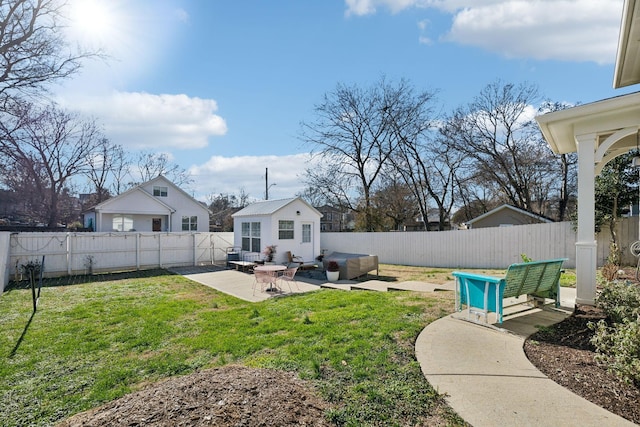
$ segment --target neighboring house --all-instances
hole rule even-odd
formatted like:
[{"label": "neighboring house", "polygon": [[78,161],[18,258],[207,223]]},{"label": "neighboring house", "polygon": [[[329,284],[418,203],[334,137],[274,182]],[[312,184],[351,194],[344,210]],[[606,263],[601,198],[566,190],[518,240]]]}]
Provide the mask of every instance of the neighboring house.
[{"label": "neighboring house", "polygon": [[209,232],[209,211],[204,205],[193,198],[166,178],[161,175],[155,178],[101,203],[84,213],[83,226],[99,232],[122,231],[169,232],[194,231]]},{"label": "neighboring house", "polygon": [[539,215],[506,204],[496,208],[465,223],[468,229],[484,228],[491,227],[500,227],[518,225],[541,223],[549,223],[554,221]]},{"label": "neighboring house", "polygon": [[320,224],[320,230],[323,232],[332,232],[353,231],[354,225],[353,215],[330,205],[325,205],[323,206],[314,208],[321,213],[322,217]]},{"label": "neighboring house", "polygon": [[276,253],[273,261],[280,263],[285,262],[285,252],[289,251],[309,262],[313,261],[320,253],[320,229],[321,213],[299,197],[286,199],[261,201],[250,205],[233,214],[234,222],[234,245],[246,253],[254,254],[257,258],[262,258],[261,253],[267,246],[276,245]]},{"label": "neighboring house", "polygon": [[[425,228],[425,223],[422,217],[418,216],[411,221],[406,222],[403,227],[403,231],[439,231],[439,210],[434,208],[429,210],[427,214],[428,218],[427,226]],[[452,228],[450,222],[446,221],[444,225],[444,230],[449,230]]]}]

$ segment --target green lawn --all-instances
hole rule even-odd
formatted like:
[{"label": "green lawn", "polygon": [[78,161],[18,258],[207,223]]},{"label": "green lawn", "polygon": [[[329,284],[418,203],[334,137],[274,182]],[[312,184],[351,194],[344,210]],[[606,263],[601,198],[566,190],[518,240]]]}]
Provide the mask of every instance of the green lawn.
[{"label": "green lawn", "polygon": [[322,396],[336,406],[327,416],[339,425],[417,425],[436,412],[451,425],[462,424],[462,420],[443,406],[443,400],[426,381],[414,356],[413,344],[419,332],[429,323],[453,310],[453,296],[451,291],[426,295],[403,292],[378,292],[325,290],[255,303],[245,302],[164,271],[146,272],[143,277],[108,280],[114,276],[89,277],[91,281],[75,279],[73,284],[66,286],[62,280],[50,281],[43,290],[37,313],[32,318],[31,289],[10,288],[0,299],[0,426],[50,425],[73,414],[99,405],[167,377],[232,363],[294,371],[317,387]]},{"label": "green lawn", "polygon": [[[431,283],[440,284],[453,280],[452,272],[456,269],[444,268],[434,268],[424,267],[380,264],[380,279],[388,281],[423,281]],[[565,269],[560,278],[560,286],[567,287],[576,287],[576,278],[575,269]],[[506,273],[506,269],[458,269],[461,270],[490,276],[503,277]]]}]

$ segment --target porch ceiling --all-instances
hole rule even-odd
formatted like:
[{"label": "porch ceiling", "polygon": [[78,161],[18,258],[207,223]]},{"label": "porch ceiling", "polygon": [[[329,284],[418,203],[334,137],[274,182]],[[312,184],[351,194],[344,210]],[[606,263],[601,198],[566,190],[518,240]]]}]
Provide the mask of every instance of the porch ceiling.
[{"label": "porch ceiling", "polygon": [[[581,105],[564,110],[549,113],[535,117],[538,123],[545,139],[555,153],[564,154],[578,151],[575,137],[579,135],[596,134],[600,143],[622,129],[640,127],[640,91],[635,93],[607,99],[588,104]],[[621,138],[611,149],[623,149],[630,150],[637,146],[636,134]]]}]

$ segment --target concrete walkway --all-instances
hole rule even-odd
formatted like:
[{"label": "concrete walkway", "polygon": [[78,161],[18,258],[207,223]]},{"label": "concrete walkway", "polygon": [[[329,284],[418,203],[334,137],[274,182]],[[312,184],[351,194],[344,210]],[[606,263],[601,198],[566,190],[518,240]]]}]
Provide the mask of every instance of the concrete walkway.
[{"label": "concrete walkway", "polygon": [[[428,381],[437,391],[446,395],[447,402],[464,420],[476,427],[491,426],[594,426],[633,426],[634,424],[582,398],[551,380],[535,368],[528,360],[523,350],[524,340],[541,326],[548,326],[560,321],[568,315],[571,309],[557,310],[546,308],[532,310],[506,319],[502,325],[483,325],[468,321],[466,312],[457,313],[435,321],[425,328],[416,341],[416,356]],[[575,300],[575,290],[562,288],[563,302]]]},{"label": "concrete walkway", "polygon": [[[533,366],[524,353],[523,347],[526,337],[538,330],[538,326],[548,326],[558,322],[570,314],[575,300],[575,289],[561,288],[561,305],[564,309],[534,309],[518,314],[511,313],[502,324],[480,324],[469,321],[467,312],[455,313],[429,324],[418,337],[415,345],[416,357],[427,380],[440,393],[445,394],[448,404],[466,421],[475,427],[514,426],[578,426],[583,427],[620,426],[636,425],[595,405],[552,381]],[[171,270],[210,287],[245,300],[255,302],[293,293],[316,291],[323,287],[347,290],[373,290],[377,291],[402,290],[429,292],[440,290],[455,290],[454,282],[438,285],[421,282],[392,283],[375,280],[360,282],[342,280],[335,283],[296,276],[298,287],[293,284],[290,292],[287,286],[280,293],[253,292],[253,275],[233,270],[201,267],[182,267]]]}]

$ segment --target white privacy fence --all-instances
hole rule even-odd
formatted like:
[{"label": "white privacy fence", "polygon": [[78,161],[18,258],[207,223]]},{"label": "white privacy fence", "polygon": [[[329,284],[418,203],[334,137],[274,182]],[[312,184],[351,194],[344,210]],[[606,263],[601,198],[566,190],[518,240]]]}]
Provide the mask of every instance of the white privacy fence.
[{"label": "white privacy fence", "polygon": [[[0,292],[24,263],[45,258],[45,273],[46,277],[97,272],[119,271],[221,263],[226,262],[226,250],[233,245],[233,233],[160,233],[156,232],[106,233],[18,233],[0,232]],[[436,232],[334,233],[320,233],[321,247],[327,254],[333,251],[378,255],[380,263],[453,268],[503,268],[521,260],[521,253],[537,260],[568,257],[564,267],[575,268],[575,233],[570,222],[557,223],[526,225],[508,227]],[[630,255],[628,248],[638,237],[638,217],[621,219],[618,228],[618,236],[623,256],[622,265],[635,265],[636,259]],[[603,265],[609,253],[609,233],[607,229],[598,235],[597,260],[599,266]]]},{"label": "white privacy fence", "polygon": [[[380,263],[456,268],[504,268],[513,263],[521,262],[521,254],[537,260],[560,258],[568,259],[563,265],[567,268],[575,268],[575,250],[576,235],[570,222],[555,223],[436,232],[339,233],[323,233],[321,237],[321,247],[327,254],[333,251],[372,254],[378,255]],[[622,265],[635,265],[636,259],[630,254],[628,249],[631,243],[638,240],[638,217],[621,219],[618,228],[618,236],[623,256]],[[598,265],[604,264],[609,252],[609,233],[607,229],[597,235],[598,247]]]},{"label": "white privacy fence", "polygon": [[529,257],[535,259],[569,258],[565,265],[568,269],[575,265],[575,236],[570,223],[554,223],[529,225],[435,232],[396,232],[374,233],[325,233],[322,237],[322,247],[327,254],[333,251],[376,254],[382,263],[438,267],[465,268],[504,268],[510,264],[521,261],[520,254],[524,253]]},{"label": "white privacy fence", "polygon": [[226,248],[233,245],[233,233],[201,233],[195,232],[175,233],[141,232],[119,233],[2,233],[9,236],[6,274],[11,277],[19,271],[21,265],[31,261],[41,261],[45,255],[45,277],[88,273],[145,269],[192,265],[212,264],[226,261]]}]

